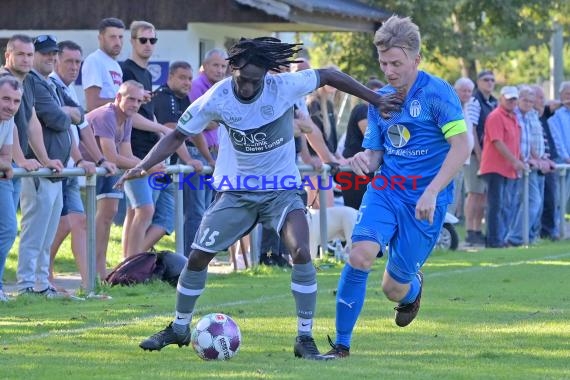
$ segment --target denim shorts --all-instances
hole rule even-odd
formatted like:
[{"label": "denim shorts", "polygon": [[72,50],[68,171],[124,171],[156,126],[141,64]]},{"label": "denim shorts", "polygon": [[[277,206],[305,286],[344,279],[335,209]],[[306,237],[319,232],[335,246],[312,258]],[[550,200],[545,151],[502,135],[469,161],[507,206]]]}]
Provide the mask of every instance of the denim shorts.
[{"label": "denim shorts", "polygon": [[96,188],[97,200],[108,198],[118,199],[122,199],[124,195],[122,190],[114,189],[113,187],[121,176],[117,175],[115,176],[108,176],[110,177],[102,176],[98,176],[96,182]]},{"label": "denim shorts", "polygon": [[80,190],[78,182],[78,177],[68,177],[62,182],[63,190],[63,206],[61,216],[65,216],[71,213],[81,214],[85,213],[84,208],[83,202],[81,198]]},{"label": "denim shorts", "polygon": [[153,190],[148,182],[149,178],[147,175],[143,177],[127,181],[125,181],[124,186],[125,196],[126,194],[127,206],[129,208],[139,208],[146,205],[154,205]]},{"label": "denim shorts", "polygon": [[169,236],[174,230],[174,210],[175,202],[174,197],[175,185],[171,183],[165,190],[154,190],[156,201],[155,206],[155,210],[151,224],[160,227],[165,230]]}]

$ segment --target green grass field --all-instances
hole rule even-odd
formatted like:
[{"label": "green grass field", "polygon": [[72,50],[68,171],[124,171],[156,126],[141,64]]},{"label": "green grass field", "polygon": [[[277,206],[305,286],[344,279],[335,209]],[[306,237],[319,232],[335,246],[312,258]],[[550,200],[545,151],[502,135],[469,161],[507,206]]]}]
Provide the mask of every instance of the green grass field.
[{"label": "green grass field", "polygon": [[[175,290],[164,282],[127,288],[107,288],[101,289],[112,296],[111,300],[75,301],[28,296],[0,305],[0,379],[393,379],[570,379],[570,242],[545,243],[531,249],[484,250],[476,253],[456,252],[435,252],[424,268],[425,282],[421,311],[416,321],[406,328],[398,328],[393,321],[393,304],[385,299],[378,287],[385,260],[379,260],[370,276],[366,303],[355,332],[350,359],[332,362],[312,362],[293,358],[292,348],[296,327],[293,300],[290,290],[290,270],[260,268],[227,275],[211,275],[205,293],[199,300],[194,321],[209,312],[221,312],[231,315],[240,325],[244,342],[238,355],[228,362],[206,362],[198,358],[191,348],[168,347],[160,352],[145,352],[138,348],[139,341],[164,327],[172,318]],[[326,334],[334,335],[335,289],[341,266],[326,260],[318,264],[319,295],[314,334],[321,351],[327,350]],[[67,244],[58,260],[57,271],[70,272],[75,269]],[[115,230],[109,260],[112,266],[120,261],[119,236]],[[15,257],[12,253],[7,270],[8,282],[14,279]],[[172,240],[166,240],[162,248],[172,248]]]}]

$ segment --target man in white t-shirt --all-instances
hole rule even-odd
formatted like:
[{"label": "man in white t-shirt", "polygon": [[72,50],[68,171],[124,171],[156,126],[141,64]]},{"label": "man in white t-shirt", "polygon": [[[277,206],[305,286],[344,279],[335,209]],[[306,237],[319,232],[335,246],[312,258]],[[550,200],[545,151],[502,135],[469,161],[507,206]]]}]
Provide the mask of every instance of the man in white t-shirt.
[{"label": "man in white t-shirt", "polygon": [[398,95],[385,98],[371,91],[349,76],[338,71],[326,69],[268,75],[268,71],[293,62],[292,56],[300,50],[296,44],[286,44],[270,36],[252,39],[242,39],[230,49],[228,61],[233,71],[232,77],[221,80],[190,106],[180,118],[176,129],[164,137],[136,167],[127,171],[119,182],[119,187],[125,179],[138,178],[154,165],[172,154],[187,138],[201,132],[212,119],[219,122],[220,144],[213,185],[219,194],[204,216],[195,238],[186,267],[180,275],[177,290],[176,315],[174,321],[166,328],[140,343],[141,349],[158,351],[169,344],[188,345],[190,341],[190,325],[196,301],[205,288],[208,264],[218,252],[226,249],[238,238],[245,235],[259,222],[280,234],[293,259],[291,286],[296,305],[298,335],[294,347],[295,356],[313,360],[333,359],[320,354],[312,336],[312,327],[317,295],[316,271],[309,252],[309,234],[302,201],[297,191],[302,184],[296,164],[293,134],[293,106],[298,99],[316,89],[327,84],[364,99],[386,111],[399,110],[403,99]]},{"label": "man in white t-shirt", "polygon": [[88,112],[106,103],[113,102],[120,86],[122,82],[122,71],[117,59],[122,50],[125,27],[124,23],[120,19],[114,18],[104,18],[99,25],[99,49],[98,49],[86,57],[81,70],[82,78],[82,84],[85,92],[86,110]]},{"label": "man in white t-shirt", "polygon": [[14,116],[18,109],[20,104],[23,92],[20,84],[16,78],[10,75],[5,75],[0,78],[0,170],[1,174],[0,179],[0,210],[2,210],[2,217],[0,217],[0,302],[8,301],[8,297],[3,291],[3,284],[2,279],[7,256],[17,235],[17,225],[15,205],[12,199],[13,185],[11,180],[12,174],[12,156],[13,132],[15,127]]}]

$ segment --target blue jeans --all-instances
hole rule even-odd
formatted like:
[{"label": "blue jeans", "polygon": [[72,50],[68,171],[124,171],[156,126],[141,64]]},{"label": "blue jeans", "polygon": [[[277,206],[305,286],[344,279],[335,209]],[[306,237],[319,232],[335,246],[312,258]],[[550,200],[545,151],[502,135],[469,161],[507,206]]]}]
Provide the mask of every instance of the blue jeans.
[{"label": "blue jeans", "polygon": [[481,176],[487,181],[487,201],[486,218],[487,237],[486,246],[496,248],[505,247],[509,223],[513,215],[513,209],[512,204],[516,181],[502,176],[496,173],[488,173]]},{"label": "blue jeans", "polygon": [[[184,218],[184,254],[187,258],[190,253],[191,247],[205,211],[209,207],[212,202],[214,190],[208,186],[204,186],[204,181],[200,178],[203,174],[198,173],[189,179],[193,187],[184,185],[183,190]],[[189,154],[193,159],[197,159],[207,166],[207,162],[195,147],[188,147]]]},{"label": "blue jeans", "polygon": [[175,186],[172,182],[165,190],[154,190],[153,195],[155,203],[155,210],[151,224],[162,228],[169,236],[174,230],[175,225],[174,214],[175,201],[174,196]]},{"label": "blue jeans", "polygon": [[559,180],[559,176],[558,172],[552,172],[545,175],[543,206],[541,221],[541,236],[546,238],[557,239],[559,236],[559,213],[560,208],[558,204],[559,192],[558,182]]},{"label": "blue jeans", "polygon": [[[21,189],[21,177],[16,177],[11,180],[13,185],[13,192],[12,197],[13,195],[13,201],[15,210],[18,210],[19,206]],[[18,168],[17,164],[12,163],[13,168]]]},{"label": "blue jeans", "polygon": [[[529,242],[534,242],[538,237],[543,200],[544,184],[544,175],[539,175],[537,171],[532,171],[529,175],[529,210],[528,214],[529,218],[528,222],[529,230]],[[516,189],[514,193],[514,202],[513,204],[514,216],[511,220],[510,230],[507,237],[507,241],[515,245],[523,245],[523,230],[524,214],[523,206],[524,184],[524,180],[521,178],[516,180]]]},{"label": "blue jeans", "polygon": [[5,264],[8,255],[17,235],[17,229],[16,210],[13,198],[13,189],[14,189],[12,180],[4,180],[0,179],[0,210],[2,210],[2,217],[0,217],[0,291],[3,287],[3,282],[2,282]]}]

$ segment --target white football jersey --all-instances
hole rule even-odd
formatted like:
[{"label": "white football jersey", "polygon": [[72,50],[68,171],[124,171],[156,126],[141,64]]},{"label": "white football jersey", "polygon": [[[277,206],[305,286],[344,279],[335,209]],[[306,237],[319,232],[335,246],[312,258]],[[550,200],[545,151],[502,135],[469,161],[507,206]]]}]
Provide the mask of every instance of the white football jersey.
[{"label": "white football jersey", "polygon": [[273,75],[266,75],[263,86],[256,97],[248,101],[240,100],[234,92],[232,78],[227,78],[217,83],[202,96],[190,105],[178,121],[177,129],[187,135],[193,135],[202,131],[211,120],[220,123],[219,131],[220,145],[214,173],[214,188],[219,191],[235,190],[254,191],[267,191],[289,189],[300,186],[301,180],[296,164],[293,130],[293,107],[296,101],[316,89],[319,84],[318,72],[312,70],[305,70],[295,73],[285,73]]}]

